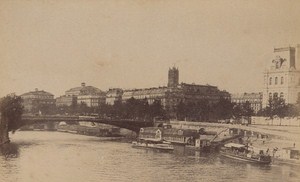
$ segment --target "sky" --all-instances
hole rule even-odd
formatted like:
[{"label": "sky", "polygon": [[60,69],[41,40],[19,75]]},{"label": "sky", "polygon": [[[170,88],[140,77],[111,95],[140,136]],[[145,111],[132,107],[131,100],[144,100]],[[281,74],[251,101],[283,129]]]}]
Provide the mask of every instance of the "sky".
[{"label": "sky", "polygon": [[231,93],[262,91],[263,81],[263,72],[273,58],[273,47],[282,47],[291,45],[300,44],[300,0],[227,0],[199,0],[195,1],[167,0],[149,1],[145,0],[20,0],[0,0],[0,97],[12,93],[21,94],[36,89],[48,91],[58,97],[71,88],[80,86],[81,82],[106,90],[115,87],[127,89],[166,86],[169,67],[175,66],[179,68],[179,82],[215,85],[221,90],[226,90]]}]

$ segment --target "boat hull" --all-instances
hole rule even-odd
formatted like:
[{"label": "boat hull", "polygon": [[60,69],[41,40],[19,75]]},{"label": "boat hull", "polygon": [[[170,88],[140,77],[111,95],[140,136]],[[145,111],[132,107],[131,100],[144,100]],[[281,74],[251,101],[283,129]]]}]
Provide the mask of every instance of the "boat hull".
[{"label": "boat hull", "polygon": [[238,160],[246,162],[249,162],[259,164],[263,164],[267,165],[271,163],[271,160],[266,160],[268,161],[256,159],[249,157],[237,155],[225,152],[222,152],[221,150],[220,154],[225,157]]},{"label": "boat hull", "polygon": [[143,143],[133,142],[132,145],[132,147],[137,148],[147,148],[156,149],[168,151],[173,151],[174,149],[174,147],[170,144],[159,143],[159,144]]}]

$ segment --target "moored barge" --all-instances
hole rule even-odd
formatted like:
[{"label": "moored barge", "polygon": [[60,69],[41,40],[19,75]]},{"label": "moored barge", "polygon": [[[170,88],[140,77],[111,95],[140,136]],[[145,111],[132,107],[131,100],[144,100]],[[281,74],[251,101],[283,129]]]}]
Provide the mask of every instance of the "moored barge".
[{"label": "moored barge", "polygon": [[229,144],[225,144],[224,147],[221,148],[220,153],[223,156],[229,158],[238,160],[243,161],[259,164],[270,164],[272,160],[271,161],[271,157],[267,152],[266,154],[263,150],[259,150],[258,154],[257,152],[253,147],[241,144],[231,143],[227,143]]}]

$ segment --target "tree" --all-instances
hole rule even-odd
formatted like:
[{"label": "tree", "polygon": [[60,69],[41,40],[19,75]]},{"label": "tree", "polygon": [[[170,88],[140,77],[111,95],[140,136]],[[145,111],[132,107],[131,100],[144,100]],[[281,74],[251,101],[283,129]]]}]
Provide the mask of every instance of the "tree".
[{"label": "tree", "polygon": [[184,102],[180,101],[180,102],[177,106],[176,111],[176,115],[179,120],[184,120],[186,118],[187,108],[187,107]]},{"label": "tree", "polygon": [[264,115],[271,118],[272,119],[275,117],[273,116],[277,116],[281,118],[285,116],[285,112],[286,108],[285,107],[285,103],[284,99],[276,97],[272,98],[271,98],[268,100],[268,104],[264,111]]},{"label": "tree", "polygon": [[115,101],[113,106],[111,110],[112,110],[111,116],[112,114],[115,118],[116,117],[122,118],[124,113],[122,112],[124,112],[123,105],[121,101]]},{"label": "tree", "polygon": [[22,101],[21,97],[17,96],[12,94],[13,95],[9,95],[1,99],[0,104],[1,120],[1,124],[7,124],[8,131],[13,131],[13,132],[20,128],[22,126],[22,122],[21,122],[23,110]]},{"label": "tree", "polygon": [[211,108],[211,107],[208,100],[206,99],[202,99],[198,104],[198,110],[199,116],[200,116],[202,121],[208,121],[210,116]]},{"label": "tree", "polygon": [[87,106],[88,105],[84,102],[81,102],[77,108],[77,113],[84,114],[88,114],[92,112],[91,108]]},{"label": "tree", "polygon": [[136,115],[137,101],[135,98],[132,97],[126,101],[125,106],[125,117],[129,119],[135,119],[137,114]]},{"label": "tree", "polygon": [[233,107],[233,116],[236,118],[246,117],[248,118],[252,116],[253,114],[254,116],[254,111],[251,107],[251,103],[249,101],[245,101],[247,102],[241,104],[237,104],[235,103]]},{"label": "tree", "polygon": [[233,107],[233,116],[236,118],[241,118],[243,114],[243,109],[242,104],[237,104],[235,103]]},{"label": "tree", "polygon": [[299,115],[299,109],[297,104],[295,105],[289,104],[285,104],[285,100],[282,98],[275,97],[269,99],[267,107],[259,112],[259,115],[266,116],[264,117],[269,117],[272,119],[275,117],[279,117],[280,119],[280,120],[285,117],[294,117],[298,115]]},{"label": "tree", "polygon": [[218,119],[230,119],[232,117],[233,113],[233,108],[234,104],[229,101],[231,100],[226,99],[222,97],[221,97],[219,101],[214,105],[214,112],[213,110],[214,116]]},{"label": "tree", "polygon": [[149,107],[149,114],[151,118],[159,117],[163,117],[165,116],[165,112],[161,104],[161,101],[159,100],[155,100]]},{"label": "tree", "polygon": [[297,105],[289,104],[287,104],[285,108],[286,112],[285,110],[286,114],[286,116],[291,117],[295,117],[299,115],[299,110]]},{"label": "tree", "polygon": [[137,111],[138,109],[138,117],[141,118],[146,119],[149,115],[149,105],[147,100],[146,98],[144,99],[139,101],[138,104]]},{"label": "tree", "polygon": [[254,113],[254,111],[251,107],[251,103],[248,101],[246,101],[246,102],[242,104],[242,110],[243,114],[242,115],[247,117],[251,117]]}]

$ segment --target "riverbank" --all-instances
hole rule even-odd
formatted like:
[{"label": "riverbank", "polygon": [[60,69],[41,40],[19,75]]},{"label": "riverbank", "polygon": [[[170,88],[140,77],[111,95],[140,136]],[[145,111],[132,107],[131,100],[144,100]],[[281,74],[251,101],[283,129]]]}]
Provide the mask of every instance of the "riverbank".
[{"label": "riverbank", "polygon": [[282,126],[260,125],[251,125],[245,126],[247,125],[229,124],[214,123],[204,122],[198,122],[176,121],[170,121],[170,124],[174,127],[178,128],[182,128],[197,129],[204,128],[208,130],[219,131],[221,131],[227,128],[236,128],[244,130],[256,132],[267,135],[271,136],[275,139],[289,141],[293,142],[300,143],[300,127],[294,126]]},{"label": "riverbank", "polygon": [[212,123],[196,122],[176,121],[172,121],[169,123],[173,126],[171,127],[180,128],[197,129],[204,128],[209,131],[215,131],[222,134],[218,137],[222,137],[230,134],[226,132],[221,133],[222,131],[226,131],[227,128],[234,128],[243,130],[247,131],[251,131],[252,135],[248,135],[243,138],[244,142],[250,143],[255,147],[263,149],[270,152],[272,156],[274,150],[274,157],[282,162],[290,162],[288,158],[294,157],[293,163],[300,164],[299,158],[300,144],[300,127],[294,126],[277,126],[255,125],[247,125],[249,126],[243,125],[228,124]]}]

